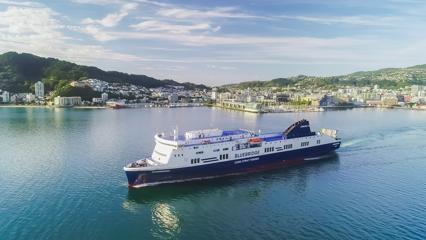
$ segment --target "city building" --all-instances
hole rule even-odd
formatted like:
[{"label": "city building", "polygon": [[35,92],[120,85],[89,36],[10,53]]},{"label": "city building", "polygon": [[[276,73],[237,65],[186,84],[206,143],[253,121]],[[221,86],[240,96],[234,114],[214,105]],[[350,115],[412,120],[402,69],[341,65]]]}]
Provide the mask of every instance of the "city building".
[{"label": "city building", "polygon": [[3,91],[2,96],[2,102],[5,103],[9,103],[10,101],[10,96],[9,92],[5,91]]},{"label": "city building", "polygon": [[217,88],[213,88],[211,94],[211,99],[215,101],[215,99],[216,101],[218,97]]},{"label": "city building", "polygon": [[18,97],[19,96],[15,94],[10,97],[10,102],[15,103],[17,103],[19,99]]},{"label": "city building", "polygon": [[58,107],[70,107],[78,105],[81,105],[81,97],[63,97],[59,96],[54,98],[54,105]]},{"label": "city building", "polygon": [[247,103],[243,102],[227,101],[221,101],[218,106],[222,107],[223,108],[238,110],[243,111],[255,113],[259,113],[263,112],[262,107],[262,105],[258,103]]},{"label": "city building", "polygon": [[169,102],[172,103],[176,103],[178,100],[178,95],[174,93],[173,93],[169,95],[168,98]]},{"label": "city building", "polygon": [[319,102],[319,106],[324,107],[336,106],[338,103],[338,101],[334,98],[336,97],[326,95],[322,97]]},{"label": "city building", "polygon": [[43,98],[44,96],[44,83],[40,81],[39,81],[35,83],[35,96],[39,98]]},{"label": "city building", "polygon": [[27,95],[26,93],[25,100],[27,103],[31,103],[35,101],[36,96],[34,94],[30,93],[28,93]]},{"label": "city building", "polygon": [[92,98],[92,103],[103,103],[104,102],[102,98]]},{"label": "city building", "polygon": [[108,99],[108,93],[102,93],[101,96],[103,102],[106,102]]}]

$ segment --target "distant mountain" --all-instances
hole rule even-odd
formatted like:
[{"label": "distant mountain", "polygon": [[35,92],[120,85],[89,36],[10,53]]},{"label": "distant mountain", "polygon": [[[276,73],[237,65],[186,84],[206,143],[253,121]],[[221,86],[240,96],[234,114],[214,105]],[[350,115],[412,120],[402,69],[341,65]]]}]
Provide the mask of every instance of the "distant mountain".
[{"label": "distant mountain", "polygon": [[300,76],[285,78],[279,78],[268,81],[253,81],[243,82],[236,84],[225,85],[224,87],[238,88],[259,87],[283,87],[290,86],[313,87],[334,87],[343,85],[360,86],[371,86],[376,84],[384,88],[394,88],[417,84],[420,85],[426,85],[426,65],[418,65],[413,67],[401,68],[387,68],[374,71],[361,71],[346,75],[327,77],[321,77],[298,75]]},{"label": "distant mountain", "polygon": [[209,89],[204,85],[199,85],[191,83],[181,83],[171,80],[160,80],[144,75],[129,74],[115,71],[104,71],[96,67],[79,65],[73,63],[52,58],[45,58],[26,53],[9,52],[0,55],[0,88],[12,92],[25,92],[31,90],[35,82],[42,80],[45,84],[46,90],[53,90],[61,83],[88,78],[96,78],[111,83],[128,83],[149,88],[162,87],[168,85],[179,86],[183,86],[187,89]]}]

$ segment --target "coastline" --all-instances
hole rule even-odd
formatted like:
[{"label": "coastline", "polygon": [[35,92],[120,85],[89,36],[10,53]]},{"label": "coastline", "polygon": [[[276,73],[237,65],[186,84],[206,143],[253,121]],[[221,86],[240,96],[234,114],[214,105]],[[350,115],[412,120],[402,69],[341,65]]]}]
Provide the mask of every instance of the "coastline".
[{"label": "coastline", "polygon": [[0,104],[0,108],[48,108],[52,106],[42,105],[27,105],[11,104],[2,104],[1,106]]},{"label": "coastline", "polygon": [[[11,104],[3,104],[5,105],[0,105],[0,108],[57,108],[57,107],[49,105],[29,105]],[[108,107],[104,106],[75,106],[71,108],[78,109],[105,109]]]},{"label": "coastline", "polygon": [[[408,108],[410,107],[402,107],[390,106],[386,107],[382,106],[373,106],[351,107],[322,107],[322,110],[318,109],[307,108],[281,109],[269,109],[269,111],[265,111],[257,112],[244,110],[233,108],[227,108],[215,105],[204,105],[205,107],[209,107],[234,111],[250,112],[255,114],[276,113],[289,113],[312,112],[318,112],[348,109],[366,108],[389,109],[407,110],[422,111],[426,111],[426,108],[414,107]],[[32,105],[10,104],[0,104],[0,108],[60,108],[62,107],[57,107],[50,105]],[[72,109],[110,109],[106,106],[73,106]],[[128,109],[147,108],[145,107],[129,107]],[[179,106],[179,108],[184,108],[193,107],[195,106]],[[171,108],[171,107],[167,106],[160,107],[156,106],[156,108]],[[176,108],[177,107],[172,107],[172,108]]]}]

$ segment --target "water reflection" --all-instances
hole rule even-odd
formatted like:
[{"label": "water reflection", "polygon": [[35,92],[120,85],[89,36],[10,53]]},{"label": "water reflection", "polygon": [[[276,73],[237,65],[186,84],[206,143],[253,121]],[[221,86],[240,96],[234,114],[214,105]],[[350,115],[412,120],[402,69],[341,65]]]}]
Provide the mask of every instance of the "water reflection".
[{"label": "water reflection", "polygon": [[153,228],[151,229],[153,237],[173,237],[180,233],[181,229],[181,222],[173,206],[166,203],[158,203],[153,206],[152,211],[152,218]]},{"label": "water reflection", "polygon": [[332,153],[323,159],[319,161],[313,161],[306,166],[302,166],[297,169],[296,182],[293,186],[296,193],[300,194],[305,193],[308,185],[308,181],[311,176],[320,172],[323,173],[329,171],[335,171],[339,170],[340,165],[339,156],[337,153]]},{"label": "water reflection", "polygon": [[[126,203],[126,206],[132,206],[132,204],[151,204],[155,203],[159,201],[176,201],[180,199],[192,197],[196,195],[202,195],[208,192],[226,188],[232,186],[233,178],[220,178],[218,179],[213,179],[201,181],[185,182],[184,183],[168,184],[145,188],[139,189],[129,189],[126,201],[131,203]],[[131,208],[135,209],[135,205]]]}]

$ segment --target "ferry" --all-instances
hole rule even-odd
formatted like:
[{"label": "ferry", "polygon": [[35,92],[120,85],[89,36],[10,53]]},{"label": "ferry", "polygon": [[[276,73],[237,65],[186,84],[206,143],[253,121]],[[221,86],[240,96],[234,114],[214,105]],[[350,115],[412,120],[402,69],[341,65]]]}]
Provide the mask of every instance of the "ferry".
[{"label": "ferry", "polygon": [[207,179],[226,176],[262,171],[300,164],[316,160],[320,160],[340,147],[341,139],[337,137],[337,130],[324,128],[317,132],[312,132],[308,120],[303,119],[294,123],[282,132],[263,134],[244,129],[232,130],[210,129],[189,131],[180,136],[176,128],[173,134],[167,135],[160,133],[155,135],[155,147],[151,156],[128,164],[123,168],[127,176],[129,188],[137,188],[161,184]]}]

